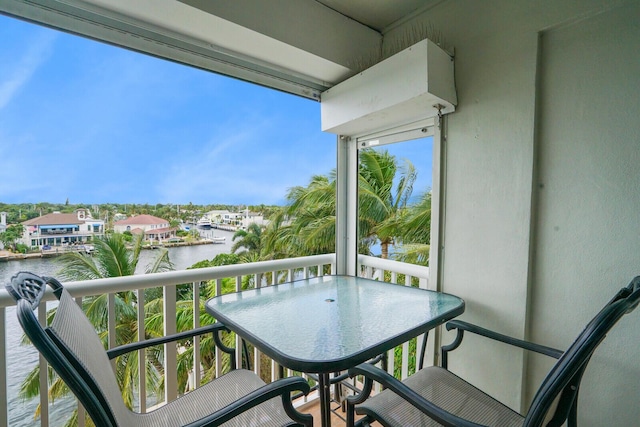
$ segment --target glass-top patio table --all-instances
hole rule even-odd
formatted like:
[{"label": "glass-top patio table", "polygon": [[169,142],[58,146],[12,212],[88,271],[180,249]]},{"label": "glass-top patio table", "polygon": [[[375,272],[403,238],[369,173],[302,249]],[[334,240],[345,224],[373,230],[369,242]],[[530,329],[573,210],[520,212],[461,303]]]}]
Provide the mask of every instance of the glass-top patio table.
[{"label": "glass-top patio table", "polygon": [[329,374],[347,369],[377,356],[464,312],[464,301],[457,297],[443,293],[351,276],[323,276],[214,297],[206,302],[206,311],[284,367],[301,372],[319,374],[319,390],[323,427],[330,426],[330,387]]}]

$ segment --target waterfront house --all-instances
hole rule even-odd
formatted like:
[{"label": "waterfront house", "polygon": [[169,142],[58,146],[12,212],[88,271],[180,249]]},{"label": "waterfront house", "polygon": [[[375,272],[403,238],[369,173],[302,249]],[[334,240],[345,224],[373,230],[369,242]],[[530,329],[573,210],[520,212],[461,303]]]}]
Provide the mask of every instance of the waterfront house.
[{"label": "waterfront house", "polygon": [[265,220],[264,217],[261,213],[247,211],[242,213],[237,219],[239,222],[241,228],[246,230],[250,224],[254,223],[262,227],[268,225],[268,220]]},{"label": "waterfront house", "polygon": [[55,212],[38,217],[22,222],[24,229],[24,233],[21,242],[28,246],[42,248],[46,246],[53,247],[76,245],[88,242],[104,234],[104,220],[93,218],[90,209],[77,209],[72,213],[67,213]]},{"label": "waterfront house", "polygon": [[7,213],[5,212],[0,212],[0,233],[5,231],[7,227]]},{"label": "waterfront house", "polygon": [[208,218],[211,222],[211,223],[215,225],[223,224],[227,223],[223,220],[230,214],[230,211],[226,210],[212,210],[203,214],[203,218],[204,217]]},{"label": "waterfront house", "polygon": [[240,229],[246,229],[251,223],[255,223],[261,226],[265,226],[268,222],[261,213],[249,212],[247,210],[239,212],[231,212],[228,210],[213,210],[205,213],[203,216],[209,219],[214,227],[233,230]]},{"label": "waterfront house", "polygon": [[[635,0],[303,0],[218,2],[201,0],[0,0],[0,11],[13,16],[216,73],[223,74],[317,101],[323,130],[336,134],[336,145],[316,147],[336,153],[337,199],[337,247],[328,257],[337,274],[360,274],[363,270],[383,268],[377,260],[357,254],[357,177],[358,149],[425,136],[433,137],[433,185],[429,287],[461,296],[468,305],[462,318],[500,332],[565,349],[602,302],[640,271],[640,169],[640,103],[639,2]],[[637,425],[640,415],[640,345],[640,329],[636,312],[621,322],[593,357],[579,393],[578,420],[582,427]],[[527,408],[549,365],[545,360],[480,339],[454,355],[455,372],[518,411]],[[436,344],[452,339],[444,330],[429,337],[430,362],[437,362]],[[194,277],[164,275],[166,286],[195,281]],[[259,271],[247,265],[232,272],[239,278]],[[119,279],[134,289],[144,283]],[[262,272],[282,268],[282,264],[269,264]],[[220,270],[211,270],[206,278],[219,278]],[[298,260],[290,260],[290,266],[309,267]]]},{"label": "waterfront house", "polygon": [[152,242],[156,241],[161,242],[171,238],[176,237],[176,232],[177,228],[171,226],[168,220],[145,214],[130,217],[126,219],[114,222],[113,226],[114,232],[121,233],[128,231],[134,234],[144,233],[144,239]]},{"label": "waterfront house", "polygon": [[231,212],[227,210],[214,210],[208,212],[205,214],[212,222],[216,226],[227,226],[236,229],[246,229],[251,223],[255,223],[261,226],[265,226],[268,222],[262,214],[248,211],[236,212]]}]

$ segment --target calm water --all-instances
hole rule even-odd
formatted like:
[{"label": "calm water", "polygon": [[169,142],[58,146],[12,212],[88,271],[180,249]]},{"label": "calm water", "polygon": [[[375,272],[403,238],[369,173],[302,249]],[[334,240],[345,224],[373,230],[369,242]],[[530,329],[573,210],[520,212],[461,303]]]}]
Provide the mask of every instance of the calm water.
[{"label": "calm water", "polygon": [[[8,307],[6,313],[7,337],[6,341],[7,355],[9,414],[9,427],[29,427],[35,425],[39,425],[39,421],[34,421],[33,416],[38,404],[36,400],[24,401],[18,397],[21,382],[38,362],[38,355],[34,348],[20,345],[22,332],[13,307]],[[226,237],[225,244],[215,244],[169,248],[169,257],[174,264],[176,270],[183,270],[201,260],[209,260],[221,253],[230,253],[233,233],[219,230],[201,231],[202,236],[208,237],[215,236]],[[57,258],[38,258],[16,261],[0,262],[0,284],[4,285],[10,280],[11,276],[20,271],[30,271],[39,275],[49,275],[55,277],[59,269]],[[63,426],[65,421],[75,407],[75,399],[64,399],[55,402],[49,406],[51,427],[58,427]],[[141,253],[139,265],[139,270],[144,271],[145,266],[151,262],[157,251],[146,250]]]}]

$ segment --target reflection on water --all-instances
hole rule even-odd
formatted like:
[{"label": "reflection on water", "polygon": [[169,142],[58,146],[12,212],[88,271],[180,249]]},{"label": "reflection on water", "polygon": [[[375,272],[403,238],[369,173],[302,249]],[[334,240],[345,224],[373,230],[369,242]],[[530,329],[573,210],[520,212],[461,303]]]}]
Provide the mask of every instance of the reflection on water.
[{"label": "reflection on water", "polygon": [[[25,401],[18,397],[20,385],[28,373],[34,368],[38,361],[38,353],[33,347],[20,345],[22,337],[22,331],[17,320],[14,307],[8,307],[6,311],[6,322],[7,374],[9,410],[9,427],[29,427],[40,423],[32,420],[39,401],[36,399]],[[208,230],[200,232],[205,237],[226,237],[225,242],[221,244],[211,244],[169,248],[169,257],[176,270],[186,269],[197,262],[204,260],[209,260],[221,253],[230,253],[233,233],[219,230]],[[0,262],[0,284],[5,285],[11,277],[20,271],[30,271],[39,275],[56,276],[60,267],[56,258],[37,258],[17,261]],[[57,400],[49,406],[51,427],[62,427],[75,407],[75,400],[70,398]],[[146,266],[151,263],[158,250],[146,250],[141,252],[137,273],[143,272]]]}]

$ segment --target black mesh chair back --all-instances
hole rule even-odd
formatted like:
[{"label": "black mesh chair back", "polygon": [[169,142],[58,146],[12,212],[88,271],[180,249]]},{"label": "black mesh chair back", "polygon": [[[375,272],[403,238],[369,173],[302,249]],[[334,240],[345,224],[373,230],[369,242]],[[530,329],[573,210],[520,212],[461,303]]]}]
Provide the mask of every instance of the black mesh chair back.
[{"label": "black mesh chair back", "polygon": [[[310,390],[307,382],[299,377],[286,378],[267,385],[253,372],[242,369],[236,369],[148,413],[135,413],[125,406],[111,363],[110,358],[94,328],[76,302],[56,279],[22,272],[14,276],[6,288],[16,301],[18,319],[26,335],[76,396],[97,426],[106,427],[215,426],[219,425],[241,427],[253,425],[274,427],[291,426],[312,426],[312,417],[294,410],[291,401],[291,392],[306,394]],[[48,284],[59,302],[51,325],[43,328],[34,313],[45,293]],[[216,330],[225,328],[221,324],[212,325],[207,331]],[[176,339],[167,339],[161,342],[172,342]],[[135,349],[145,348],[143,343]]]},{"label": "black mesh chair back", "polygon": [[621,289],[586,326],[573,343],[563,354],[548,374],[535,395],[524,422],[524,426],[539,426],[543,424],[555,403],[557,403],[555,411],[546,425],[550,427],[562,425],[566,420],[570,419],[570,425],[576,425],[578,391],[583,374],[592,355],[614,325],[625,315],[633,311],[638,305],[640,301],[640,277],[635,277],[627,287]]},{"label": "black mesh chair back", "polygon": [[[371,420],[379,421],[385,427],[419,426],[423,427],[450,426],[474,427],[487,426],[512,427],[559,427],[566,424],[570,427],[577,426],[577,403],[581,379],[594,352],[610,330],[623,316],[636,308],[640,300],[640,277],[635,277],[627,287],[621,289],[586,326],[569,348],[564,352],[559,350],[507,336],[460,320],[453,320],[446,324],[447,329],[458,331],[455,340],[450,344],[442,347],[442,367],[434,366],[423,369],[401,382],[379,368],[363,364],[349,370],[350,376],[365,375],[364,393],[347,398],[347,426],[363,424]],[[459,347],[465,332],[475,334],[500,342],[558,359],[543,381],[525,415],[519,414],[448,370],[448,353]],[[379,382],[387,389],[375,396],[369,397],[373,381]],[[367,416],[355,423],[355,413]]]},{"label": "black mesh chair back", "polygon": [[[55,279],[48,279],[59,302],[56,315],[51,326],[43,328],[34,313],[38,306],[46,290],[47,280],[30,273],[22,272],[13,277],[6,289],[16,298],[18,319],[26,335],[77,397],[97,425],[104,426],[117,426],[112,408],[119,400],[123,406],[121,395],[103,346],[90,323],[74,300]],[[88,372],[102,373],[102,378],[93,378]],[[75,351],[65,344],[70,340]],[[80,349],[82,356],[75,354]]]}]

